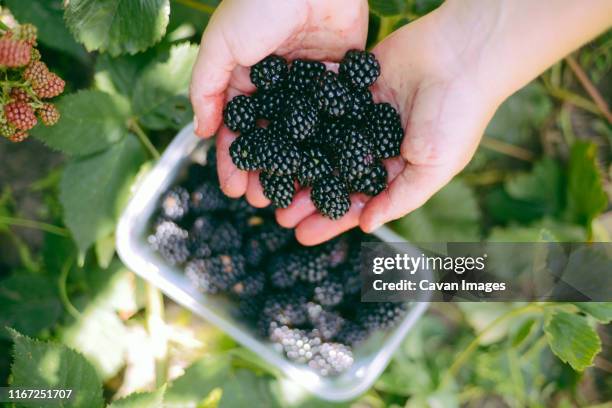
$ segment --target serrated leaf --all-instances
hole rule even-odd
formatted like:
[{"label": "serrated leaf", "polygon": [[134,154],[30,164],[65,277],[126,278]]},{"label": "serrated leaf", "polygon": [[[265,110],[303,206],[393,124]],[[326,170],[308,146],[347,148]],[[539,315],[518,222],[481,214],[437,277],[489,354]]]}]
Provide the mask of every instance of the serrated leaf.
[{"label": "serrated leaf", "polygon": [[396,16],[404,14],[407,9],[407,0],[368,0],[370,10],[380,16],[387,17],[392,16]]},{"label": "serrated leaf", "polygon": [[170,8],[169,0],[134,0],[130,1],[116,0],[72,0],[66,4],[65,19],[68,27],[79,42],[83,43],[88,51],[96,50],[109,53],[114,56],[125,53],[133,54],[145,50],[160,40],[164,34],[168,23]]},{"label": "serrated leaf", "polygon": [[123,97],[94,90],[87,90],[62,97],[56,105],[62,116],[55,126],[48,127],[44,126],[36,126],[31,133],[50,147],[61,151],[69,155],[82,156],[93,154],[99,152],[120,141],[128,134],[126,123],[130,114],[129,104]]},{"label": "serrated leaf", "polygon": [[[61,344],[40,342],[27,337],[15,331],[11,331],[14,343],[12,371],[13,380],[11,386],[16,388],[39,389],[71,389],[73,393],[73,398],[70,402],[70,407],[81,408],[95,408],[103,406],[102,389],[101,383],[94,369],[82,355]],[[30,402],[20,402],[20,405],[28,407],[40,407],[39,401],[34,400]]]},{"label": "serrated leaf", "polygon": [[153,392],[137,392],[115,401],[106,408],[109,408],[162,408],[163,404],[163,399],[166,387],[167,386],[162,386],[161,388]]},{"label": "serrated leaf", "polygon": [[574,303],[577,307],[594,318],[601,323],[607,324],[612,321],[612,302],[578,302]]},{"label": "serrated leaf", "polygon": [[10,337],[3,327],[11,327],[27,335],[35,335],[43,329],[53,326],[60,316],[62,311],[55,283],[43,275],[35,275],[22,272],[18,272],[0,281],[0,339]]},{"label": "serrated leaf", "polygon": [[595,356],[601,349],[601,342],[594,328],[590,326],[586,318],[580,315],[570,313],[557,309],[550,313],[547,317],[544,329],[549,345],[554,354],[560,359],[570,365],[577,371],[582,371],[593,363]]},{"label": "serrated leaf", "polygon": [[572,146],[570,156],[569,168],[568,197],[568,213],[570,220],[585,226],[590,231],[593,219],[603,212],[606,209],[608,201],[602,182],[602,178],[597,163],[597,146],[593,143],[581,141],[576,141]]},{"label": "serrated leaf", "polygon": [[112,83],[113,93],[118,93],[131,97],[136,82],[140,76],[143,70],[155,57],[157,53],[155,47],[143,53],[139,53],[134,55],[122,55],[114,58],[107,54],[99,55],[96,61],[95,72],[96,70],[96,80],[98,83],[98,75],[102,74],[106,74]]},{"label": "serrated leaf", "polygon": [[188,89],[191,76],[191,71],[197,55],[197,46],[186,43],[172,47],[169,58],[165,61],[154,64],[145,70],[134,86],[132,101],[134,112],[144,126],[150,129],[180,128],[192,118],[191,106],[187,98]]},{"label": "serrated leaf", "polygon": [[459,180],[454,180],[433,196],[425,205],[393,223],[393,227],[408,240],[415,242],[442,242],[465,241],[478,241],[480,237],[479,226],[481,216],[474,193],[465,183]]},{"label": "serrated leaf", "polygon": [[38,42],[50,48],[65,52],[81,60],[85,59],[87,55],[84,48],[76,42],[64,23],[62,1],[58,0],[33,1],[13,0],[6,0],[6,4],[12,13],[20,23],[30,23],[35,25],[38,30]]},{"label": "serrated leaf", "polygon": [[130,136],[117,143],[104,152],[85,158],[73,160],[66,165],[60,185],[60,199],[64,212],[65,222],[72,234],[81,252],[84,253],[95,241],[108,235],[114,230],[116,221],[133,180],[145,158],[143,150],[135,137]]}]

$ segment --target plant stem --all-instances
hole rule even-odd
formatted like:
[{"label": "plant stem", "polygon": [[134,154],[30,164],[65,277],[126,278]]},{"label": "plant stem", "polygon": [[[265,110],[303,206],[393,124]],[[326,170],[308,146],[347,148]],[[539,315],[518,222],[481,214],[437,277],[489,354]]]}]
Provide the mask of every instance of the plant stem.
[{"label": "plant stem", "polygon": [[69,237],[69,233],[66,229],[50,224],[33,220],[18,218],[7,216],[0,216],[0,225],[4,224],[4,225],[21,227],[39,230],[50,233],[65,237]]},{"label": "plant stem", "polygon": [[596,105],[587,99],[581,96],[571,92],[563,88],[548,87],[547,91],[554,97],[570,103],[578,107],[588,111],[597,115],[601,115],[602,113]]},{"label": "plant stem", "polygon": [[530,162],[534,160],[534,154],[530,151],[521,147],[517,146],[489,137],[484,136],[481,142],[481,146],[493,151],[521,160]]},{"label": "plant stem", "polygon": [[494,320],[480,332],[464,350],[459,354],[445,374],[441,384],[442,389],[443,387],[449,384],[450,380],[455,377],[462,366],[470,356],[478,347],[483,337],[491,330],[499,324],[511,318],[534,311],[543,309],[541,305],[531,303],[530,304],[514,309],[500,316]]},{"label": "plant stem", "polygon": [[210,5],[204,4],[194,0],[172,0],[175,2],[181,4],[185,6],[208,14],[212,14],[215,11],[216,7]]},{"label": "plant stem", "polygon": [[133,118],[129,121],[128,126],[131,131],[136,134],[142,144],[149,153],[152,158],[156,160],[160,158],[160,154],[139,124],[137,120]]},{"label": "plant stem", "polygon": [[9,27],[4,23],[1,21],[0,22],[0,29],[6,31],[11,31],[10,27]]},{"label": "plant stem", "polygon": [[612,114],[605,100],[574,57],[571,55],[565,58],[570,68],[603,115],[609,123],[612,123]]},{"label": "plant stem", "polygon": [[152,342],[155,361],[156,387],[158,388],[166,383],[168,366],[167,345],[166,329],[164,319],[164,309],[163,296],[159,290],[151,284],[147,282],[146,287],[146,306],[147,326]]},{"label": "plant stem", "polygon": [[69,257],[66,261],[62,268],[60,275],[58,279],[58,284],[60,299],[63,305],[68,312],[75,320],[79,320],[81,318],[81,314],[71,302],[68,296],[66,287],[67,279],[69,273],[73,262],[73,258]]}]

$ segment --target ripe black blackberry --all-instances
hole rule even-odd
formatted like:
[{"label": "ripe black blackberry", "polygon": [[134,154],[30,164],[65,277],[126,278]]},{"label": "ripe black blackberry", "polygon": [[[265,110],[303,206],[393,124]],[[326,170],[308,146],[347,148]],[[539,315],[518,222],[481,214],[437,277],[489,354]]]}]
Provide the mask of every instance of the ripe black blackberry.
[{"label": "ripe black blackberry", "polygon": [[303,142],[309,139],[316,131],[319,117],[317,108],[308,100],[304,98],[300,98],[293,102],[286,112],[280,124],[282,124],[281,131],[294,142],[297,143]]},{"label": "ripe black blackberry", "polygon": [[[344,290],[345,294],[349,295],[353,295],[361,293],[362,284],[361,273],[358,266],[357,268],[347,265],[343,265],[338,272],[342,274],[342,279],[344,283]],[[359,262],[359,257],[357,261]]]},{"label": "ripe black blackberry", "polygon": [[276,208],[286,208],[291,204],[295,192],[295,188],[293,178],[291,175],[277,175],[261,172],[259,177],[263,190],[264,195],[269,199]]},{"label": "ripe black blackberry", "polygon": [[265,273],[260,270],[254,271],[248,271],[242,279],[241,279],[232,286],[231,291],[235,294],[239,296],[254,296],[259,294],[263,292],[265,288],[266,277]]},{"label": "ripe black blackberry", "polygon": [[280,176],[292,175],[296,173],[299,167],[301,158],[301,152],[297,145],[288,140],[283,140],[281,134],[275,134],[274,130],[269,139],[261,151],[261,166],[266,172]]},{"label": "ripe black blackberry", "polygon": [[225,125],[233,131],[242,132],[247,132],[254,128],[256,123],[256,113],[255,106],[250,97],[243,95],[238,95],[228,102],[225,107],[223,113]]},{"label": "ripe black blackberry", "polygon": [[352,366],[354,360],[353,355],[349,347],[339,343],[322,343],[318,349],[318,353],[310,360],[309,365],[312,369],[316,370],[320,375],[325,376],[337,375],[345,371]]},{"label": "ripe black blackberry", "polygon": [[341,175],[349,185],[369,172],[375,160],[372,144],[368,136],[365,132],[354,127],[350,127],[347,131],[340,145],[338,155],[338,166]]},{"label": "ripe black blackberry", "polygon": [[287,78],[289,70],[286,60],[280,56],[274,55],[270,55],[251,67],[250,74],[251,82],[259,89],[267,90],[281,86]]},{"label": "ripe black blackberry", "polygon": [[284,89],[280,88],[281,89],[274,89],[266,91],[259,91],[253,95],[253,99],[256,105],[256,112],[258,118],[270,120],[277,120],[283,115],[286,106],[289,105],[294,98],[292,94],[288,92]]},{"label": "ripe black blackberry", "polygon": [[368,337],[369,333],[367,329],[359,324],[349,320],[345,320],[343,325],[337,333],[335,337],[337,342],[353,347],[361,343]]},{"label": "ripe black blackberry", "polygon": [[330,71],[326,71],[321,77],[318,90],[316,96],[320,109],[325,112],[330,116],[335,117],[340,117],[344,115],[350,101],[350,90],[338,79],[338,75]]},{"label": "ripe black blackberry", "polygon": [[264,246],[267,252],[272,253],[280,250],[288,244],[293,241],[293,230],[282,227],[273,221],[269,221],[263,225],[253,234],[253,238],[259,240]]},{"label": "ripe black blackberry", "polygon": [[234,164],[241,170],[252,171],[257,170],[261,168],[261,151],[267,140],[267,133],[266,129],[260,128],[256,128],[251,131],[243,133],[231,143],[229,150],[230,155]]},{"label": "ripe black blackberry", "polygon": [[324,306],[335,306],[342,302],[344,294],[343,282],[341,280],[341,275],[332,274],[325,279],[318,283],[316,285],[314,289],[314,300]]},{"label": "ripe black blackberry", "polygon": [[209,294],[217,294],[221,290],[216,285],[212,283],[210,276],[211,271],[208,269],[209,267],[208,263],[203,259],[195,259],[186,264],[185,269],[185,274],[192,284],[198,291]]},{"label": "ripe black blackberry", "polygon": [[376,80],[380,74],[380,65],[373,54],[367,51],[355,50],[349,50],[345,55],[339,66],[339,77],[346,83],[357,88],[366,88],[372,85]]},{"label": "ripe black blackberry", "polygon": [[188,232],[171,221],[161,221],[155,226],[153,235],[149,236],[148,241],[152,248],[158,252],[166,261],[172,265],[176,265],[184,263],[189,258]]},{"label": "ripe black blackberry", "polygon": [[373,106],[370,111],[370,118],[368,122],[368,128],[376,156],[383,159],[400,155],[400,149],[404,134],[400,117],[396,110],[388,103],[378,103]]},{"label": "ripe black blackberry", "polygon": [[160,207],[161,207],[161,214],[163,217],[173,221],[180,221],[186,216],[189,211],[189,192],[184,188],[179,186],[175,186],[162,195]]},{"label": "ripe black blackberry", "polygon": [[364,193],[367,195],[373,196],[377,195],[386,189],[387,185],[387,172],[384,166],[381,162],[376,162],[370,169],[369,171],[357,178],[351,181],[350,186],[351,191]]},{"label": "ripe black blackberry", "polygon": [[219,223],[214,230],[213,237],[209,242],[210,248],[213,253],[220,254],[237,251],[241,248],[242,242],[242,234],[230,221],[226,221]]},{"label": "ripe black blackberry", "polygon": [[406,312],[406,304],[402,303],[386,302],[379,302],[377,303],[362,303],[357,313],[357,320],[367,329],[371,331],[376,330],[385,330],[396,325]]},{"label": "ripe black blackberry", "polygon": [[303,364],[309,362],[318,352],[319,347],[322,342],[320,337],[315,333],[289,327],[285,326],[280,326],[271,330],[270,339],[279,346],[286,356],[292,361]]},{"label": "ripe black blackberry", "polygon": [[266,300],[262,311],[262,315],[271,319],[281,325],[296,326],[304,324],[307,320],[306,299],[300,296],[295,296],[289,293],[284,292],[271,295]]},{"label": "ripe black blackberry", "polygon": [[191,193],[190,202],[190,207],[195,215],[204,214],[208,213],[212,211],[224,210],[228,208],[230,201],[227,196],[223,193],[215,182],[207,180],[201,184]]},{"label": "ripe black blackberry", "polygon": [[302,156],[300,166],[298,170],[297,177],[298,182],[303,186],[310,186],[317,180],[327,176],[333,172],[333,167],[331,162],[325,153],[319,147],[311,147],[306,149],[302,152]]},{"label": "ripe black blackberry", "polygon": [[267,269],[270,281],[273,286],[281,289],[285,289],[293,286],[297,280],[300,264],[300,259],[292,253],[287,256],[281,257],[273,257],[267,266]]},{"label": "ripe black blackberry", "polygon": [[325,66],[322,62],[298,59],[292,62],[287,83],[287,87],[288,89],[297,93],[302,93],[309,94],[314,92],[319,79],[325,71]]},{"label": "ripe black blackberry", "polygon": [[328,269],[329,254],[321,250],[321,246],[318,247],[302,248],[293,252],[292,254],[297,272],[297,276],[301,281],[309,283],[316,283],[321,281],[328,276]]},{"label": "ripe black blackberry", "polygon": [[350,100],[347,105],[345,119],[353,123],[364,124],[369,118],[369,112],[374,104],[371,92],[367,89],[357,89],[350,93]]},{"label": "ripe black blackberry", "polygon": [[266,258],[267,252],[262,242],[252,237],[247,239],[243,244],[243,251],[247,264],[251,266],[257,266]]},{"label": "ripe black blackberry", "polygon": [[350,245],[348,240],[343,236],[341,236],[328,241],[322,245],[322,250],[326,252],[329,256],[329,267],[334,268],[340,265],[346,261],[348,256]]},{"label": "ripe black blackberry", "polygon": [[189,233],[190,238],[198,241],[207,242],[212,238],[215,229],[219,222],[213,216],[209,214],[205,214],[198,217],[194,220]]},{"label": "ripe black blackberry", "polygon": [[264,294],[261,294],[253,296],[243,296],[239,297],[238,302],[238,314],[243,317],[250,320],[257,319],[261,315],[261,311],[265,302]]},{"label": "ripe black blackberry", "polygon": [[347,213],[350,207],[350,201],[348,188],[343,180],[336,176],[329,176],[329,177],[321,179],[314,184],[311,193],[311,198],[318,211],[323,215],[331,219],[335,220],[340,218]]},{"label": "ripe black blackberry", "polygon": [[242,279],[245,273],[245,265],[244,256],[237,254],[226,254],[222,255],[217,255],[201,260],[200,267],[207,273],[207,278],[211,285],[217,288],[221,291],[227,291],[241,279]]},{"label": "ripe black blackberry", "polygon": [[203,240],[196,236],[190,235],[188,241],[188,246],[191,258],[198,258],[196,259],[206,258],[212,255],[213,252],[210,245],[208,241]]},{"label": "ripe black blackberry", "polygon": [[338,334],[344,325],[345,319],[336,312],[326,310],[321,307],[323,306],[313,303],[309,303],[308,308],[309,321],[313,326],[323,340],[330,340]]}]

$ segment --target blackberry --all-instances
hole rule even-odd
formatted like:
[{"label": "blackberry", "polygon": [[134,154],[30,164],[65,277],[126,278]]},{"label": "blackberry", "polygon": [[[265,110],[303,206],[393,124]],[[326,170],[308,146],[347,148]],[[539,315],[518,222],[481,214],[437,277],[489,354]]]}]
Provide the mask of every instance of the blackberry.
[{"label": "blackberry", "polygon": [[287,293],[280,293],[269,296],[266,300],[262,311],[262,315],[281,325],[298,326],[303,324],[307,321],[306,298]]},{"label": "blackberry", "polygon": [[274,343],[278,344],[289,360],[304,364],[308,362],[317,354],[319,347],[322,343],[321,338],[314,333],[298,329],[293,329],[286,326],[281,326],[271,329],[270,338]]},{"label": "blackberry", "polygon": [[332,173],[333,171],[332,163],[321,149],[316,147],[311,147],[303,151],[300,166],[297,175],[298,182],[303,186],[311,186],[315,181]]},{"label": "blackberry", "polygon": [[372,144],[366,133],[356,128],[352,127],[348,129],[344,139],[340,145],[338,155],[338,165],[340,173],[350,186],[356,180],[368,173],[375,161]]},{"label": "blackberry", "polygon": [[307,100],[302,98],[295,101],[287,111],[283,119],[281,130],[294,142],[299,143],[309,139],[315,132],[317,128],[319,114],[315,106]]},{"label": "blackberry", "polygon": [[349,193],[346,185],[338,176],[331,176],[318,180],[313,186],[311,193],[311,198],[315,206],[321,214],[333,220],[339,219],[349,211],[350,203]]},{"label": "blackberry", "polygon": [[357,316],[358,321],[367,329],[371,331],[378,330],[386,330],[396,325],[405,313],[407,308],[405,303],[383,302],[376,303],[364,303],[358,311]]},{"label": "blackberry", "polygon": [[311,141],[315,145],[324,151],[332,160],[336,156],[340,142],[344,139],[347,129],[347,125],[341,121],[321,120],[316,132]]},{"label": "blackberry", "polygon": [[208,214],[197,217],[194,221],[189,232],[190,238],[198,241],[207,242],[211,239],[214,233],[214,230],[218,224],[218,222],[211,214]]},{"label": "blackberry", "polygon": [[219,293],[219,289],[216,285],[212,283],[208,262],[202,259],[195,259],[186,264],[185,269],[185,274],[192,284],[198,291],[209,294],[215,294]]},{"label": "blackberry", "polygon": [[172,188],[162,195],[160,208],[162,216],[173,221],[179,221],[185,217],[189,211],[189,192],[181,186],[172,187]]},{"label": "blackberry", "polygon": [[285,59],[276,55],[270,55],[251,67],[250,74],[250,78],[253,84],[259,89],[268,90],[282,85],[286,79],[289,71],[287,63]]},{"label": "blackberry", "polygon": [[296,251],[292,254],[295,258],[295,265],[297,272],[297,277],[304,282],[312,283],[316,283],[321,281],[328,276],[329,255],[320,249],[320,247],[314,247],[312,248],[306,248]]},{"label": "blackberry", "polygon": [[266,278],[265,274],[261,271],[250,271],[241,279],[233,285],[231,289],[234,294],[241,296],[252,296],[260,294],[264,291]]},{"label": "blackberry", "polygon": [[293,95],[283,89],[274,89],[267,91],[259,91],[252,96],[256,106],[256,114],[258,118],[270,120],[276,120],[280,118],[285,111],[285,107],[291,103],[290,101],[293,99]]},{"label": "blackberry", "polygon": [[210,285],[215,287],[222,291],[227,291],[241,279],[242,279],[245,273],[245,267],[244,256],[237,254],[229,255],[225,254],[223,255],[218,255],[201,260],[200,266],[202,270],[206,272]]},{"label": "blackberry", "polygon": [[340,265],[345,262],[348,256],[349,250],[349,242],[344,236],[340,236],[329,241],[323,244],[323,249],[329,256],[329,267],[334,268]]},{"label": "blackberry", "polygon": [[148,240],[153,249],[157,251],[166,261],[173,265],[183,264],[189,258],[188,236],[188,232],[180,227],[172,221],[163,221],[156,225],[153,235],[149,236]]},{"label": "blackberry", "polygon": [[333,274],[317,284],[314,289],[314,300],[325,306],[335,306],[342,302],[344,291],[342,280],[338,279],[342,276]]},{"label": "blackberry", "polygon": [[238,314],[250,320],[255,319],[260,316],[265,300],[264,296],[260,294],[255,296],[243,296],[238,299]]},{"label": "blackberry", "polygon": [[329,340],[335,337],[340,331],[344,325],[345,319],[337,313],[323,309],[322,306],[311,302],[308,306],[308,313],[310,322],[323,340]]},{"label": "blackberry", "polygon": [[[344,266],[339,272],[343,275],[342,280],[344,283],[344,290],[345,294],[350,295],[360,294],[362,286],[361,271],[357,268],[348,266]],[[357,261],[359,262],[359,257]]]},{"label": "blackberry", "polygon": [[327,71],[321,76],[319,87],[317,94],[317,99],[321,110],[333,117],[340,117],[344,115],[350,102],[350,90],[342,83],[338,80],[338,75],[331,71]]},{"label": "blackberry", "polygon": [[295,188],[293,178],[291,175],[279,175],[269,174],[265,172],[261,172],[259,177],[263,190],[264,195],[269,199],[276,208],[286,208],[291,204],[295,192]]},{"label": "blackberry", "polygon": [[230,130],[238,132],[247,132],[254,128],[256,123],[256,113],[254,104],[248,96],[242,95],[238,95],[226,104],[223,113],[225,126],[226,125]]},{"label": "blackberry", "polygon": [[369,332],[363,326],[359,324],[349,320],[345,320],[344,323],[337,333],[335,337],[338,342],[352,347],[357,345],[367,339]]},{"label": "blackberry", "polygon": [[304,93],[308,94],[313,92],[315,89],[319,79],[325,71],[325,65],[321,62],[298,59],[293,61],[289,73],[287,84],[287,88],[292,91],[299,93]]},{"label": "blackberry", "polygon": [[293,240],[293,232],[291,229],[283,228],[275,222],[271,221],[261,227],[261,229],[254,234],[254,238],[262,242],[267,252],[272,253],[276,252],[280,250]]},{"label": "blackberry", "polygon": [[350,96],[350,100],[347,106],[345,117],[346,120],[361,124],[366,122],[369,118],[369,112],[374,104],[371,92],[367,89],[359,89],[352,92]]},{"label": "blackberry", "polygon": [[340,343],[322,343],[318,350],[318,353],[309,361],[309,366],[323,376],[337,375],[340,374],[352,366],[354,360],[350,348]]},{"label": "blackberry", "polygon": [[231,222],[225,221],[219,224],[214,230],[213,237],[209,242],[210,248],[213,253],[224,253],[236,251],[240,249],[242,244],[242,234]]},{"label": "blackberry", "polygon": [[206,258],[211,256],[213,252],[209,243],[194,236],[190,236],[188,244],[189,249],[191,258]]},{"label": "blackberry", "polygon": [[368,127],[374,148],[375,155],[379,158],[388,158],[400,155],[400,149],[404,134],[400,117],[396,110],[388,103],[375,104],[371,109],[370,114],[370,119],[368,122]]},{"label": "blackberry", "polygon": [[357,88],[366,88],[372,85],[376,80],[380,74],[380,66],[374,55],[370,52],[357,50],[349,50],[345,55],[340,64],[339,69],[339,77],[346,83]]},{"label": "blackberry", "polygon": [[201,184],[191,193],[190,202],[190,206],[194,213],[195,214],[205,214],[212,211],[225,210],[229,206],[230,200],[224,194],[216,183],[212,181],[206,180]]},{"label": "blackberry", "polygon": [[280,176],[292,175],[296,173],[299,167],[301,158],[300,150],[297,145],[288,140],[283,140],[277,135],[271,135],[270,139],[261,150],[261,161],[262,167],[266,172]]},{"label": "blackberry", "polygon": [[364,193],[370,196],[376,196],[387,188],[387,172],[383,164],[377,161],[368,172],[351,181],[350,186],[351,191]]},{"label": "blackberry", "polygon": [[276,257],[271,260],[267,266],[267,268],[270,280],[273,286],[283,289],[291,287],[294,285],[297,279],[299,271],[299,265],[300,259],[293,254],[289,254],[288,256],[282,257]]},{"label": "blackberry", "polygon": [[260,264],[264,259],[267,254],[267,252],[262,242],[257,239],[253,238],[249,238],[243,245],[243,251],[247,264],[251,266],[256,266]]},{"label": "blackberry", "polygon": [[243,134],[234,140],[230,146],[229,150],[232,161],[239,169],[249,171],[258,170],[261,166],[261,152],[262,146],[267,142],[266,130],[261,128],[257,128],[255,129]]}]

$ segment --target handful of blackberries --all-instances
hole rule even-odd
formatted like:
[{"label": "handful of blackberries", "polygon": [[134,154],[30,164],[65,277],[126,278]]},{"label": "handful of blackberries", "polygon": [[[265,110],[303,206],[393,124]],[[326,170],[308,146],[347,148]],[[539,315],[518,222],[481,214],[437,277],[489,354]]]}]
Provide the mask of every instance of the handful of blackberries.
[{"label": "handful of blackberries", "polygon": [[231,199],[225,196],[220,189],[214,163],[215,153],[212,149],[207,156],[207,165],[191,164],[183,175],[181,183],[172,187],[163,194],[149,240],[152,247],[170,264],[181,267],[187,277],[198,290],[209,295],[226,296],[235,301],[235,314],[261,336],[272,341],[289,360],[308,365],[322,375],[336,375],[348,369],[353,363],[352,347],[366,339],[373,331],[390,328],[398,322],[405,310],[404,304],[388,303],[360,303],[360,243],[368,236],[358,231],[353,231],[319,246],[303,247],[295,240],[293,232],[276,224],[272,208],[259,209],[252,207],[243,199]]},{"label": "handful of blackberries", "polygon": [[284,208],[291,204],[296,188],[296,182],[303,187],[312,187],[311,199],[320,213],[332,219],[338,219],[348,211],[351,203],[349,193],[358,192],[373,196],[383,191],[387,185],[387,171],[380,160],[399,155],[403,132],[400,116],[389,103],[374,103],[369,88],[380,76],[380,66],[374,55],[365,51],[349,50],[339,64],[338,73],[327,70],[323,62],[297,59],[290,64],[280,56],[270,55],[251,68],[250,77],[257,90],[252,96],[240,95],[229,101],[224,110],[224,122],[231,130],[240,132],[240,136],[231,144],[230,153],[234,164],[240,169],[250,171],[261,170],[260,179],[265,196],[277,207]]}]

